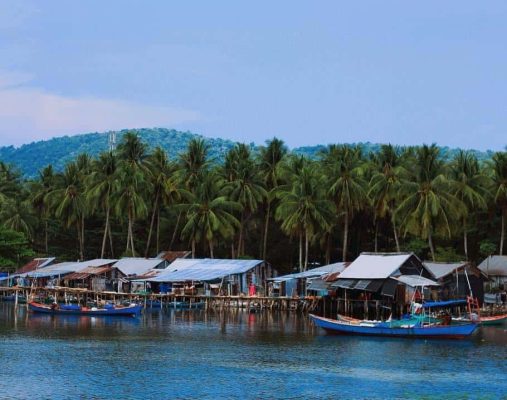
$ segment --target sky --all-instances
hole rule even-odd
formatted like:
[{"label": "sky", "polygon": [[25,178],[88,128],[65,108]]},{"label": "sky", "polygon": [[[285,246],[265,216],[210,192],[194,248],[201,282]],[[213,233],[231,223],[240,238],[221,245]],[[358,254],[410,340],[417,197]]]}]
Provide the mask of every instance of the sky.
[{"label": "sky", "polygon": [[507,145],[507,1],[368,1],[350,2],[328,1],[168,1],[90,0],[86,1],[0,0],[0,145],[18,145],[56,136],[129,128],[166,127],[244,142],[261,144],[276,135],[291,147],[333,143],[372,142],[411,145],[434,142],[453,147],[500,150]]}]

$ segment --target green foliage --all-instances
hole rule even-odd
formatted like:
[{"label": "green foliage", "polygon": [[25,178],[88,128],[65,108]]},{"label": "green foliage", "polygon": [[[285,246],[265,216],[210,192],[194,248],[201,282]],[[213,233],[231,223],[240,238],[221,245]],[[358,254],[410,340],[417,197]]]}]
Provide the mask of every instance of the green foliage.
[{"label": "green foliage", "polygon": [[[123,254],[152,256],[162,249],[191,250],[197,257],[250,257],[267,259],[280,271],[292,271],[297,263],[302,270],[309,265],[356,257],[360,251],[390,251],[413,251],[421,257],[448,261],[462,259],[475,260],[503,248],[507,218],[507,153],[496,154],[449,150],[435,146],[403,147],[368,144],[319,146],[289,151],[281,140],[274,138],[258,148],[251,144],[237,144],[164,129],[141,130],[119,132],[117,150],[108,152],[107,134],[93,134],[54,139],[15,148],[0,148],[0,227],[23,238],[15,252],[2,257],[11,268],[33,249],[36,254],[56,255],[61,259],[117,257]],[[25,175],[4,161],[17,160]]]},{"label": "green foliage", "polygon": [[27,239],[23,233],[19,232],[0,226],[0,269],[4,271],[13,271],[23,262],[29,257],[33,257],[34,253],[30,247]]}]

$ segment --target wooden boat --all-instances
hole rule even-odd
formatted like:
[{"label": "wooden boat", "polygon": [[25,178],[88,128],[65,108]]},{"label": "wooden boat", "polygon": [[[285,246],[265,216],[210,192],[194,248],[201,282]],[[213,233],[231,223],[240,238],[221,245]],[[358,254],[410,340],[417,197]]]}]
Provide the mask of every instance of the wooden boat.
[{"label": "wooden boat", "polygon": [[28,305],[30,310],[37,313],[43,313],[57,315],[75,315],[98,316],[136,316],[140,314],[142,309],[142,305],[118,306],[111,306],[104,308],[86,307],[82,307],[78,305],[55,305],[57,304],[48,305],[35,302],[30,302]]},{"label": "wooden boat", "polygon": [[310,317],[315,324],[328,332],[353,335],[385,336],[392,337],[425,338],[445,338],[460,339],[470,336],[477,329],[478,325],[474,323],[453,324],[449,325],[437,324],[424,324],[420,318],[410,318],[406,320],[395,320],[382,322],[359,320],[339,315],[337,320],[317,316],[310,314]]},{"label": "wooden boat", "polygon": [[483,325],[500,325],[506,322],[507,322],[507,314],[501,314],[503,315],[490,316],[486,317],[482,316],[480,318],[480,323]]},{"label": "wooden boat", "polygon": [[484,326],[488,326],[501,325],[507,322],[507,314],[501,314],[503,315],[490,316],[484,317],[486,316],[475,316],[475,319],[470,319],[467,315],[463,318],[453,318],[453,321],[464,322],[475,322],[479,324]]}]

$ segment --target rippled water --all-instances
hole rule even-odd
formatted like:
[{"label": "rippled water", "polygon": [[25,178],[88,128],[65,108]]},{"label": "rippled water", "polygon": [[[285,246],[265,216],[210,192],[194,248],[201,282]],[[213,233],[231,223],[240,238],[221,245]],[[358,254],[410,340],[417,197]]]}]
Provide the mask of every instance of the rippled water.
[{"label": "rippled water", "polygon": [[257,314],[234,311],[213,314],[200,311],[176,311],[168,310],[148,312],[139,318],[50,316],[30,314],[22,307],[16,310],[11,304],[0,303],[0,398],[40,399],[109,398],[119,399],[258,398],[429,398],[507,398],[507,327],[484,327],[472,340],[448,341],[329,336],[309,324],[306,317],[292,314],[266,312]]}]

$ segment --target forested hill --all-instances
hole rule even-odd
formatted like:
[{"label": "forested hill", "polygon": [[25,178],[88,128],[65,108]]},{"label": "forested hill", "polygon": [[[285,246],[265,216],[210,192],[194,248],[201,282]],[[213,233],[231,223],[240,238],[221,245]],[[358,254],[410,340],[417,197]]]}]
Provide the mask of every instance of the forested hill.
[{"label": "forested hill", "polygon": [[[78,154],[85,153],[94,156],[108,149],[108,135],[104,133],[90,133],[71,136],[65,136],[23,145],[17,148],[12,146],[0,147],[0,161],[15,165],[27,177],[34,177],[40,169],[51,163],[56,170],[62,170],[67,162],[74,159]],[[190,132],[184,132],[162,128],[147,128],[134,130],[150,147],[160,146],[167,151],[168,155],[172,158],[184,150],[189,140],[201,136]],[[234,146],[234,141],[217,138],[204,138],[210,144],[210,155],[212,159],[218,159]],[[315,157],[320,150],[324,149],[325,145],[299,147],[292,149],[294,153],[306,155],[311,158]],[[367,143],[357,143],[362,146],[365,153],[378,151],[380,144]],[[491,157],[494,152],[488,151],[484,152],[478,151],[473,151],[480,161]],[[451,158],[457,150],[443,147],[443,153]],[[118,143],[127,130],[119,131],[116,138]]]}]

